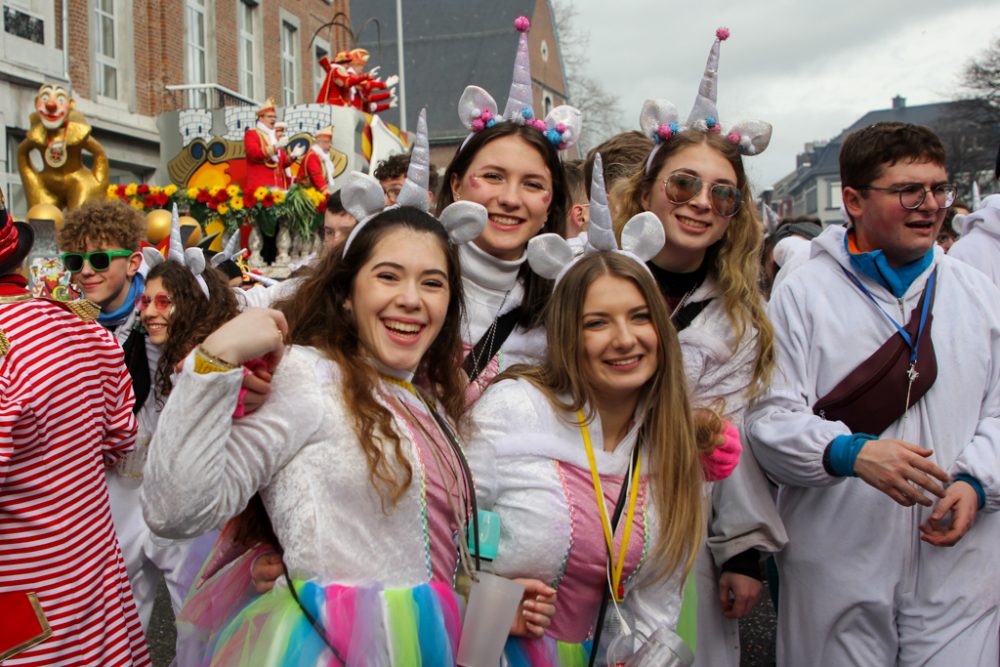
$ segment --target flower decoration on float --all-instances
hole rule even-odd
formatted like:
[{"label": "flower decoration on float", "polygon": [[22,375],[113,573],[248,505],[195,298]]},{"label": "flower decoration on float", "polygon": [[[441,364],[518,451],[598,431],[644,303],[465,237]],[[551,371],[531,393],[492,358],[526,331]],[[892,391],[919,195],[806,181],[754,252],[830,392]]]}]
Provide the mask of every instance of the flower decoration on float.
[{"label": "flower decoration on float", "polygon": [[773,127],[767,122],[755,120],[740,122],[724,131],[717,109],[717,77],[721,42],[729,39],[730,33],[728,28],[721,27],[716,30],[716,38],[711,48],[695,102],[687,119],[682,125],[676,106],[665,100],[645,100],[640,115],[640,129],[656,143],[647,161],[645,170],[648,174],[653,159],[661,144],[685,130],[692,130],[723,135],[731,142],[737,145],[742,155],[751,156],[759,154],[768,147]]},{"label": "flower decoration on float", "polygon": [[544,135],[558,150],[566,150],[575,144],[579,138],[583,117],[579,110],[569,105],[560,105],[552,109],[544,119],[537,118],[533,109],[533,98],[527,34],[530,28],[530,20],[523,15],[514,20],[514,28],[520,33],[511,86],[504,112],[500,114],[495,100],[488,92],[477,86],[471,85],[466,88],[459,101],[459,116],[463,125],[471,131],[465,142],[475,134],[500,122],[509,122],[534,128]]},{"label": "flower decoration on float", "polygon": [[572,246],[560,234],[550,233],[538,235],[529,241],[526,252],[529,265],[534,272],[544,278],[554,280],[557,284],[580,259],[596,252],[616,252],[628,257],[650,271],[646,263],[659,253],[666,241],[662,223],[655,214],[645,211],[634,216],[624,225],[621,235],[621,246],[617,243],[612,225],[612,217],[608,203],[601,155],[597,154],[594,162],[590,203],[590,217],[586,244],[581,255],[575,256]]},{"label": "flower decoration on float", "polygon": [[[423,108],[419,115],[407,175],[395,203],[386,208],[384,193],[381,184],[373,176],[359,172],[352,172],[341,190],[344,209],[358,221],[344,243],[344,256],[359,232],[369,221],[384,210],[406,206],[429,212],[430,202],[427,194],[429,189],[430,158],[426,112]],[[479,236],[485,227],[488,219],[487,209],[480,204],[465,200],[460,200],[452,203],[444,209],[438,219],[453,244],[462,244],[470,242]]]}]

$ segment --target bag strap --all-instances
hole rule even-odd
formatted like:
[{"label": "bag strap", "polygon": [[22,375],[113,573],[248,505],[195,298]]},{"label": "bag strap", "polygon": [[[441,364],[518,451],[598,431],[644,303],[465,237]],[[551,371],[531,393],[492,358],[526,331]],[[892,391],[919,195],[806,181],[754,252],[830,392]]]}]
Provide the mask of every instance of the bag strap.
[{"label": "bag strap", "polygon": [[[470,351],[463,362],[463,366],[470,383],[474,382],[510,335],[524,311],[520,305],[510,311],[497,317],[493,324],[488,328]],[[476,361],[482,361],[482,367],[478,369]]]},{"label": "bag strap", "polygon": [[[593,667],[595,663],[598,648],[603,628],[604,620],[606,615],[609,596],[604,594],[599,611],[593,639],[588,667]],[[620,490],[611,521],[612,532],[616,531],[619,522],[624,508],[625,502],[628,492],[629,481],[630,477],[626,475]],[[639,451],[638,442],[633,450],[631,466],[633,468],[638,463]]]},{"label": "bag strap", "polygon": [[309,612],[303,604],[286,569],[284,574],[290,593],[301,611],[315,631],[331,651],[334,657],[340,665],[347,665],[346,661],[329,639],[324,629],[317,619]]}]

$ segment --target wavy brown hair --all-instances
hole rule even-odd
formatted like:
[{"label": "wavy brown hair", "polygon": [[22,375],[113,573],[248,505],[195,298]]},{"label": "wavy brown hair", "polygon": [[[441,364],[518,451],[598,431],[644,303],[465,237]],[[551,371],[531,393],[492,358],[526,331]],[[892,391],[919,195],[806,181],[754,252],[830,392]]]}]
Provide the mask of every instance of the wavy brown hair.
[{"label": "wavy brown hair", "polygon": [[[435,202],[438,215],[455,200],[451,184],[455,180],[461,181],[479,150],[491,142],[504,137],[516,136],[524,140],[539,153],[550,172],[553,190],[547,218],[539,234],[550,233],[563,234],[569,201],[565,174],[557,150],[538,130],[509,122],[501,122],[471,136],[458,150],[444,173],[439,194]],[[552,290],[552,281],[536,275],[525,261],[519,272],[519,278],[524,286],[525,295],[522,302],[523,314],[518,324],[527,329],[542,324],[543,312]]]},{"label": "wavy brown hair", "polygon": [[648,562],[659,564],[658,576],[665,578],[682,566],[686,576],[692,567],[703,537],[706,523],[702,502],[703,476],[699,446],[689,403],[679,342],[658,286],[648,271],[633,260],[616,253],[597,253],[585,257],[572,267],[555,288],[544,318],[549,353],[541,366],[515,366],[499,376],[495,382],[508,378],[525,378],[545,394],[554,409],[571,414],[596,405],[585,369],[586,355],[583,340],[583,309],[589,287],[601,276],[615,276],[631,281],[645,298],[658,339],[657,370],[643,388],[640,403],[646,410],[638,440],[646,447],[651,494],[658,514],[660,530]]},{"label": "wavy brown hair", "polygon": [[146,283],[158,278],[173,302],[173,311],[167,326],[167,338],[161,349],[154,380],[158,392],[157,405],[162,407],[163,402],[172,390],[171,376],[175,367],[194,347],[198,345],[213,331],[238,314],[239,310],[235,295],[221,274],[209,266],[201,273],[209,289],[209,296],[205,295],[194,276],[188,268],[173,260],[168,260],[150,269],[146,279]]},{"label": "wavy brown hair", "polygon": [[660,171],[671,156],[690,146],[703,144],[715,149],[731,164],[735,172],[743,203],[736,215],[732,217],[723,238],[707,250],[705,259],[709,272],[716,281],[729,319],[739,340],[743,339],[749,329],[756,333],[757,352],[751,383],[746,391],[748,399],[755,397],[767,386],[775,363],[774,332],[765,312],[760,286],[760,269],[759,258],[763,241],[763,226],[754,209],[752,195],[737,145],[720,135],[687,129],[660,145],[647,171],[639,170],[628,179],[620,182],[614,190],[619,205],[616,211],[615,230],[619,236],[624,225],[631,217],[645,210],[642,201],[660,177]]},{"label": "wavy brown hair", "polygon": [[393,506],[412,483],[413,472],[400,437],[392,426],[392,413],[375,397],[380,374],[369,360],[370,355],[345,304],[352,294],[356,276],[386,236],[404,230],[432,235],[439,244],[447,260],[449,303],[442,329],[429,347],[416,371],[414,380],[432,400],[440,403],[453,423],[457,423],[464,411],[464,381],[461,369],[462,342],[460,325],[463,315],[463,297],[457,252],[440,223],[427,213],[411,207],[394,207],[383,212],[362,227],[344,255],[342,246],[326,254],[318,267],[309,273],[292,297],[276,306],[285,313],[289,328],[289,341],[294,344],[313,346],[337,363],[343,375],[340,389],[352,418],[354,429],[366,458],[372,485]]}]

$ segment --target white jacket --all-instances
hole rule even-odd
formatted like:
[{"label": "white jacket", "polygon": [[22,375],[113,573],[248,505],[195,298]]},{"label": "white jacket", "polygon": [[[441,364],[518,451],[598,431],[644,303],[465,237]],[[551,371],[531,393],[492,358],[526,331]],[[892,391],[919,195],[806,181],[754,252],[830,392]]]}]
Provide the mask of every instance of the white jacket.
[{"label": "white jacket", "polygon": [[1000,194],[985,197],[982,207],[966,216],[962,236],[949,251],[949,256],[960,260],[978,269],[987,275],[996,286],[1000,287]]}]

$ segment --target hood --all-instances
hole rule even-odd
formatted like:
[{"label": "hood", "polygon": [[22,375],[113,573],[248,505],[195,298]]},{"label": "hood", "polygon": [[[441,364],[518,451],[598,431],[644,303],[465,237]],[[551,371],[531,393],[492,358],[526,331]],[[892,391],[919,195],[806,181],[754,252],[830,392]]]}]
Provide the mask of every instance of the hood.
[{"label": "hood", "polygon": [[958,219],[961,216],[956,216],[953,226],[959,234],[966,235],[974,229],[978,229],[993,236],[1000,238],[1000,194],[992,194],[983,199],[981,208],[966,215],[960,223]]}]

